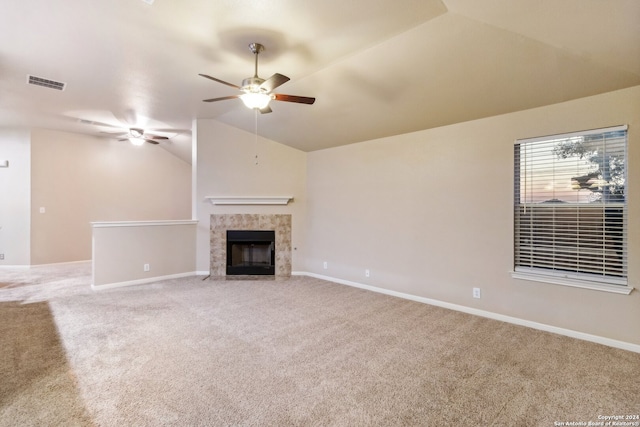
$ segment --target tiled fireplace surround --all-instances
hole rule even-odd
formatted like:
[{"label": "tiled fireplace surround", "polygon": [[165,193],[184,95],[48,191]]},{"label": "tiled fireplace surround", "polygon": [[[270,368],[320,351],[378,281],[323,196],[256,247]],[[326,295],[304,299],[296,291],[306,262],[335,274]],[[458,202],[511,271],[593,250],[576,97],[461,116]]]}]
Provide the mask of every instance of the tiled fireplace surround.
[{"label": "tiled fireplace surround", "polygon": [[211,278],[226,278],[227,249],[226,230],[275,230],[275,278],[291,277],[291,214],[212,214],[210,222],[210,245],[211,249],[210,270]]}]

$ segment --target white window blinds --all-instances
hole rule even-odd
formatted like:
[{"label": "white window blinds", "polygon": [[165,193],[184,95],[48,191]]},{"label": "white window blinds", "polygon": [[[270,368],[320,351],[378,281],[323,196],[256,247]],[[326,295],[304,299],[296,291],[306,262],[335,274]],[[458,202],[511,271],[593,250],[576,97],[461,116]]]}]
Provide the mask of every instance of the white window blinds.
[{"label": "white window blinds", "polygon": [[626,236],[627,206],[625,186],[627,169],[626,149],[627,145],[627,126],[618,127],[516,141],[515,147],[514,254],[515,271],[553,275],[567,278],[621,285],[627,285],[627,240]]}]

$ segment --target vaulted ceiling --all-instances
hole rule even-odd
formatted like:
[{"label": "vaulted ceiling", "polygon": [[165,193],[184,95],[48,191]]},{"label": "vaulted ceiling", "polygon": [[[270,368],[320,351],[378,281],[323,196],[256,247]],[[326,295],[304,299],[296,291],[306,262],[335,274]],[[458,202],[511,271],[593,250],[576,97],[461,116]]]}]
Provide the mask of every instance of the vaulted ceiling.
[{"label": "vaulted ceiling", "polygon": [[[237,99],[208,103],[201,100],[236,94],[236,89],[198,76],[201,72],[237,85],[254,74],[254,58],[247,45],[257,41],[267,48],[260,56],[259,76],[266,78],[277,72],[292,78],[274,92],[316,97],[314,106],[272,101],[273,113],[258,115],[258,132],[265,137],[305,151],[309,151],[446,125],[561,102],[640,84],[640,1],[630,0],[158,0],[24,0],[4,2],[0,10],[0,127],[37,127],[99,135],[132,126],[161,130],[160,134],[172,137],[160,145],[185,159],[190,159],[190,131],[194,118],[214,119],[254,133],[256,116]],[[27,84],[27,74],[66,83],[62,91]]]}]

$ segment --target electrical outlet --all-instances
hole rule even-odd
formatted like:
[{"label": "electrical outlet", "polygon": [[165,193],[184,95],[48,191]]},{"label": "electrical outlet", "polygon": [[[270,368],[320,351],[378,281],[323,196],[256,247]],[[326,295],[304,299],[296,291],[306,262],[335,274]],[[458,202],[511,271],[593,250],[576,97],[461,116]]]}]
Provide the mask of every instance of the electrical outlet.
[{"label": "electrical outlet", "polygon": [[370,271],[371,270],[367,269],[365,271],[365,277],[370,277]]},{"label": "electrical outlet", "polygon": [[473,298],[481,298],[481,292],[480,288],[473,288]]},{"label": "electrical outlet", "polygon": [[0,260],[4,260],[5,259],[5,255],[2,253],[0,253]]},{"label": "electrical outlet", "polygon": [[324,269],[328,269],[328,262],[326,261],[324,261],[323,266]]},{"label": "electrical outlet", "polygon": [[150,270],[150,265],[148,264],[144,264],[143,268],[145,272],[151,271]]}]

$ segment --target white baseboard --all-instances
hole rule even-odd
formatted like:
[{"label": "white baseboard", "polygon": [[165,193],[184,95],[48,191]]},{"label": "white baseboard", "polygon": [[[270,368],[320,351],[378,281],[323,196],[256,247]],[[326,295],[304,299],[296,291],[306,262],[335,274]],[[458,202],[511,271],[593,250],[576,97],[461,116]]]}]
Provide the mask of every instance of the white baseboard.
[{"label": "white baseboard", "polygon": [[70,265],[86,263],[91,263],[91,260],[81,260],[79,261],[73,261],[56,263],[42,264],[32,264],[10,265],[0,265],[0,268],[12,268],[29,269],[33,267],[38,267],[59,266]]},{"label": "white baseboard", "polygon": [[572,330],[496,313],[465,306],[399,292],[332,277],[308,272],[292,272],[292,275],[307,276],[345,285],[359,288],[396,297],[402,298],[470,314],[544,331],[592,342],[637,353],[640,353],[640,345],[617,340]]},{"label": "white baseboard", "polygon": [[34,264],[30,266],[32,267],[38,267],[57,266],[70,265],[86,263],[92,263],[92,262],[91,258],[90,260],[85,260],[73,261],[56,263],[40,264]]},{"label": "white baseboard", "polygon": [[199,275],[198,272],[189,272],[160,276],[151,277],[147,278],[128,281],[105,284],[99,285],[91,284],[91,288],[96,291],[116,288],[136,285],[143,284],[152,283],[165,280],[181,278]]}]

